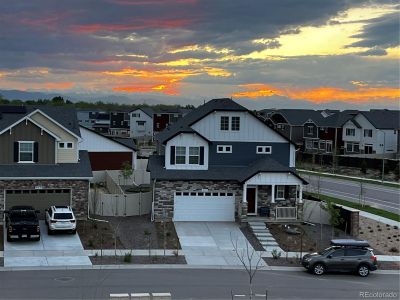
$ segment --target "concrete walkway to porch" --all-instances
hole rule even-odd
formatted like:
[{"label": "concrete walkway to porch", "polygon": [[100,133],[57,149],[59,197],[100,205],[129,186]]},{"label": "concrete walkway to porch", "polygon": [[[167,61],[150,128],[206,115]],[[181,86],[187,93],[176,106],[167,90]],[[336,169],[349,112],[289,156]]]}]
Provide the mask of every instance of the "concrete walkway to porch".
[{"label": "concrete walkway to porch", "polygon": [[[225,266],[238,266],[242,265],[235,252],[232,244],[231,235],[235,243],[237,239],[238,249],[246,255],[246,244],[248,245],[250,253],[254,250],[254,255],[252,262],[253,267],[257,263],[259,256],[257,252],[248,242],[246,238],[240,230],[238,224],[231,222],[175,222],[175,228],[181,244],[183,254],[185,255],[186,260],[189,265]],[[259,263],[260,266],[267,266],[262,259]]]}]

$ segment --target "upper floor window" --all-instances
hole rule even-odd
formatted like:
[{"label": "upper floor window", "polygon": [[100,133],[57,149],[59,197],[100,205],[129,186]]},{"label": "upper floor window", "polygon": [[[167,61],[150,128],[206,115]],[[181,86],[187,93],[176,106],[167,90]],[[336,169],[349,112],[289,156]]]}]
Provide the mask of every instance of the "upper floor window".
[{"label": "upper floor window", "polygon": [[146,122],[147,121],[136,121],[138,126],[144,126]]},{"label": "upper floor window", "polygon": [[257,154],[271,154],[272,152],[272,147],[270,146],[257,146],[256,151]]},{"label": "upper floor window", "polygon": [[186,164],[186,147],[178,146],[177,145],[175,152],[176,156],[175,157],[175,163],[178,164]]},{"label": "upper floor window", "polygon": [[59,142],[58,144],[58,148],[61,149],[73,149],[73,143],[71,142]]},{"label": "upper floor window", "polygon": [[307,133],[309,134],[313,134],[313,126],[309,126],[311,125],[307,126]]},{"label": "upper floor window", "polygon": [[355,136],[355,129],[353,128],[346,128],[346,136]]},{"label": "upper floor window", "polygon": [[200,161],[200,148],[198,147],[189,147],[189,164],[194,164],[198,165]]},{"label": "upper floor window", "polygon": [[232,153],[232,146],[230,145],[218,145],[217,148],[217,153]]},{"label": "upper floor window", "polygon": [[372,133],[373,135],[372,129],[364,129],[364,137],[372,137]]},{"label": "upper floor window", "polygon": [[229,130],[229,117],[227,116],[221,116],[220,123],[220,129],[225,131]]},{"label": "upper floor window", "polygon": [[19,142],[19,150],[18,161],[21,162],[34,162],[34,142],[32,141],[23,141]]},{"label": "upper floor window", "polygon": [[239,131],[240,129],[240,117],[232,117],[231,128],[232,131]]}]

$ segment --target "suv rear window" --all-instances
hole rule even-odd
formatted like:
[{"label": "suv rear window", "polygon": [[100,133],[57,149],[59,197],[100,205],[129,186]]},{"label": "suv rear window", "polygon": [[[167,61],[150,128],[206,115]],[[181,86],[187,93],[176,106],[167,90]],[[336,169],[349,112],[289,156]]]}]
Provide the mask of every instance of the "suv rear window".
[{"label": "suv rear window", "polygon": [[365,249],[346,249],[346,254],[344,255],[349,256],[361,256],[366,254],[367,252],[367,250]]},{"label": "suv rear window", "polygon": [[54,213],[54,217],[52,218],[57,219],[73,219],[72,214],[70,213]]}]

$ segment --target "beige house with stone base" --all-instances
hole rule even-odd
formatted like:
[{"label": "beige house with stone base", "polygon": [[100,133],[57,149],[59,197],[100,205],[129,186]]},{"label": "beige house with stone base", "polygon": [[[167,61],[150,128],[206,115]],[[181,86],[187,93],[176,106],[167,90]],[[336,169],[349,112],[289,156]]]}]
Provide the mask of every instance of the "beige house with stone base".
[{"label": "beige house with stone base", "polygon": [[44,106],[40,107],[20,106],[0,106],[0,212],[17,205],[31,206],[40,211],[39,217],[44,217],[44,210],[52,205],[66,205],[71,206],[77,218],[86,217],[88,205],[89,181],[92,177],[92,173],[89,158],[86,151],[79,151],[78,145],[81,141],[80,132],[75,110],[69,108]]}]

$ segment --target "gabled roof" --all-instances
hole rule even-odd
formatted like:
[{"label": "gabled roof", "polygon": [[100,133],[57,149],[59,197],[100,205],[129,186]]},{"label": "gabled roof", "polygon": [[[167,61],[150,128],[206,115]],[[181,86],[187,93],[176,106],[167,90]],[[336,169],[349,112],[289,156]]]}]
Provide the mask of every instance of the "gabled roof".
[{"label": "gabled roof", "polygon": [[134,139],[124,138],[120,138],[107,136],[100,133],[96,131],[82,125],[80,125],[81,128],[90,132],[96,135],[109,140],[113,142],[117,143],[121,145],[129,148],[135,151],[137,150],[136,146],[133,140]]},{"label": "gabled roof", "polygon": [[400,127],[400,111],[396,110],[369,110],[371,111],[366,111],[360,112],[375,128],[380,129],[399,129]]},{"label": "gabled roof", "polygon": [[190,127],[198,121],[202,119],[211,113],[215,111],[232,111],[247,112],[251,114],[259,121],[269,128],[274,131],[281,136],[286,140],[290,142],[289,140],[278,131],[275,130],[267,125],[259,118],[253,113],[241,105],[237,103],[231,99],[227,98],[222,98],[218,99],[213,99],[209,101],[188,113],[187,115],[178,120],[174,123],[155,136],[155,139],[162,143],[165,143],[180,132],[189,133],[198,133]]},{"label": "gabled roof", "polygon": [[286,167],[269,157],[265,157],[255,161],[249,165],[210,165],[208,170],[180,170],[172,169],[168,170],[164,168],[164,164],[165,156],[153,155],[149,159],[147,170],[151,172],[151,178],[159,180],[204,180],[227,181],[231,180],[243,183],[256,174],[264,172],[275,173],[290,173],[299,178],[303,183],[307,184],[308,183],[296,173],[295,168]]},{"label": "gabled roof", "polygon": [[134,109],[129,112],[131,113],[137,110],[141,110],[142,111],[147,115],[152,118],[153,118],[154,110],[152,108],[148,107],[141,107]]},{"label": "gabled roof", "polygon": [[77,136],[80,137],[79,124],[77,118],[76,109],[72,108],[60,106],[25,106],[26,110],[22,110],[19,112],[14,111],[8,112],[5,108],[0,118],[0,131],[1,131],[9,127],[15,123],[19,120],[33,113],[34,111],[39,110],[49,117],[54,120],[58,123],[63,127]]}]

